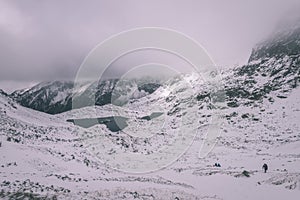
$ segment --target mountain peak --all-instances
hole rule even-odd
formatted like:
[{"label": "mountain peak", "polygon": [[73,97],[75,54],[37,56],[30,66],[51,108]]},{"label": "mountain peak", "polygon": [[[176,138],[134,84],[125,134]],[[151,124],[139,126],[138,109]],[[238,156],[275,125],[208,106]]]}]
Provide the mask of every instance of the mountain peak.
[{"label": "mountain peak", "polygon": [[277,59],[283,58],[286,56],[296,56],[300,55],[300,19],[289,23],[293,23],[293,25],[278,25],[277,29],[274,32],[268,39],[260,43],[253,49],[250,57],[248,63],[251,63],[266,59],[269,59],[273,57]]},{"label": "mountain peak", "polygon": [[0,90],[0,95],[8,96],[8,94],[1,89]]}]

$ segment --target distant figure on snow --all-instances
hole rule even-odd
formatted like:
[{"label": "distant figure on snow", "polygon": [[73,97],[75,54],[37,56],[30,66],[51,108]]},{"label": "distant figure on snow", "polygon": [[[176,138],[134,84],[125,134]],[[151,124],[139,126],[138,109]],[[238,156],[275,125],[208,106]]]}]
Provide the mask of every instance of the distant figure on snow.
[{"label": "distant figure on snow", "polygon": [[264,173],[266,173],[268,169],[268,165],[265,163],[262,167],[264,171]]},{"label": "distant figure on snow", "polygon": [[214,166],[217,167],[221,167],[220,163],[215,163]]}]

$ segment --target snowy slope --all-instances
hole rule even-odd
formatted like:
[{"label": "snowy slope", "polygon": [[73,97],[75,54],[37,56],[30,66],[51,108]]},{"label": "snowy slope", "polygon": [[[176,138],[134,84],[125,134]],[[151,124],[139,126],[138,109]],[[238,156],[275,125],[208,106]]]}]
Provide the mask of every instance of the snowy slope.
[{"label": "snowy slope", "polygon": [[[2,165],[0,169],[2,196],[16,198],[20,196],[55,197],[66,199],[73,199],[85,197],[89,199],[156,199],[195,199],[258,199],[262,198],[271,199],[297,199],[300,191],[299,169],[300,165],[299,148],[300,143],[298,119],[299,115],[299,88],[291,91],[287,98],[278,98],[273,102],[268,101],[259,107],[254,107],[241,106],[227,109],[224,114],[231,116],[223,126],[221,134],[213,151],[202,160],[197,157],[208,122],[209,110],[200,109],[200,114],[194,115],[195,119],[190,120],[199,129],[199,134],[186,154],[172,165],[162,170],[149,174],[136,175],[123,173],[107,168],[87,150],[79,140],[78,132],[80,128],[64,121],[71,116],[83,117],[83,112],[89,118],[94,108],[84,108],[53,116],[21,107],[7,96],[1,95],[1,133],[2,143],[0,160]],[[192,107],[200,108],[203,103],[198,103],[193,93],[188,90],[182,90],[189,86],[178,81],[171,81],[151,95],[140,99],[122,107],[124,112],[116,107],[114,112],[121,112],[125,115],[143,116],[159,106],[172,112],[163,116],[168,121],[179,120],[181,112],[185,112],[190,102]],[[166,131],[163,141],[161,136],[151,138],[148,143],[154,144],[153,149],[161,147],[164,141],[168,141],[170,132]],[[96,112],[94,116],[105,116],[112,111],[110,104],[103,107],[95,107],[100,113]],[[110,133],[105,126],[96,126],[89,129],[83,129],[91,134],[105,132]],[[261,166],[265,161],[270,165],[270,171],[266,174],[262,173]],[[148,122],[141,122],[144,127],[153,127],[153,122],[160,126],[160,120]],[[142,154],[138,141],[134,146],[126,149],[126,151],[138,150]],[[192,77],[184,76],[184,80],[199,82],[198,78],[193,75]],[[249,178],[242,176],[244,169],[251,173]],[[216,168],[212,166],[216,162],[221,162],[222,168]],[[180,128],[187,130],[191,124],[183,124]],[[139,124],[134,118],[129,124],[134,125]],[[258,117],[260,121],[253,120],[253,116]],[[233,111],[237,113],[234,117],[230,115]],[[174,112],[174,106],[181,110]],[[241,117],[247,112],[248,118]],[[108,133],[107,137],[116,138]],[[200,125],[197,120],[203,121]],[[184,102],[177,105],[180,100]],[[119,134],[119,138],[125,137]]]},{"label": "snowy slope", "polygon": [[[111,105],[100,107],[79,109],[53,116],[21,107],[7,96],[1,95],[1,133],[2,142],[1,153],[1,166],[0,170],[2,195],[13,197],[34,195],[51,198],[55,196],[66,199],[81,199],[84,195],[89,199],[177,199],[242,199],[258,199],[262,197],[269,199],[297,199],[300,190],[299,185],[299,171],[300,163],[298,151],[299,143],[299,126],[297,122],[299,115],[299,88],[292,90],[286,98],[278,98],[273,102],[266,101],[255,107],[240,106],[226,109],[224,114],[228,116],[223,127],[222,132],[213,151],[202,160],[197,157],[209,120],[210,110],[203,106],[204,102],[197,100],[193,90],[183,90],[189,87],[185,80],[195,83],[199,83],[198,77],[186,75],[181,79],[172,80],[152,94],[125,105],[120,109]],[[181,129],[187,130],[194,125],[200,131],[189,151],[172,165],[162,170],[149,174],[134,175],[118,172],[105,167],[91,152],[87,151],[79,140],[78,132],[82,129],[64,121],[70,117],[83,117],[106,116],[112,112],[120,112],[125,115],[138,117],[148,114],[158,107],[170,112],[162,116],[169,122],[180,120],[180,114],[190,109],[189,105],[198,109],[199,114],[189,115],[191,124],[182,124]],[[156,144],[152,147],[153,151],[164,145],[163,141],[168,141],[172,138],[167,128],[164,137],[160,135],[149,140],[149,144]],[[129,124],[134,128],[138,124],[151,129],[155,124],[160,125],[160,120],[147,121],[139,122],[133,117]],[[96,126],[89,129],[83,129],[91,134],[104,132],[109,133],[108,129],[104,126]],[[134,146],[129,147],[124,151],[132,151],[137,150],[143,154],[141,145],[137,142]],[[260,167],[265,161],[270,165],[270,171],[266,174],[262,173]],[[245,169],[250,172],[250,178],[243,177],[242,173]],[[216,162],[221,162],[222,168],[216,168],[212,166]],[[128,140],[123,143],[115,143],[116,146],[121,145],[126,146]],[[180,127],[175,124],[168,124],[176,129]],[[110,133],[106,137],[115,138]],[[121,133],[118,138],[126,138]],[[138,131],[133,128],[129,131]],[[248,117],[243,118],[245,113]],[[6,141],[9,136],[10,141]]]},{"label": "snowy slope", "polygon": [[1,161],[0,176],[1,198],[5,198],[43,197],[52,198],[56,196],[65,199],[81,199],[86,196],[90,198],[100,198],[105,199],[109,198],[116,199],[125,197],[130,199],[137,195],[141,198],[151,196],[159,198],[162,194],[167,198],[171,199],[177,196],[181,198],[196,198],[193,194],[189,194],[192,187],[187,184],[168,180],[162,177],[156,176],[136,176],[117,172],[106,167],[83,147],[77,135],[79,128],[50,115],[31,110],[20,106],[8,97],[1,95],[0,99],[1,117],[1,130],[0,130],[2,146],[0,148],[1,153],[0,160]]},{"label": "snowy slope", "polygon": [[[216,199],[258,199],[262,197],[269,199],[296,199],[299,194],[300,172],[299,148],[300,142],[300,128],[298,124],[299,114],[300,92],[299,88],[293,89],[283,98],[279,98],[276,92],[270,92],[268,97],[261,101],[250,104],[241,104],[236,107],[227,107],[223,113],[226,119],[221,134],[213,151],[203,159],[198,159],[198,153],[204,138],[203,138],[210,120],[211,111],[206,108],[209,103],[201,100],[197,103],[194,93],[183,89],[188,87],[180,81],[188,79],[196,84],[201,81],[192,74],[193,79],[186,76],[179,80],[169,82],[152,94],[122,107],[121,113],[125,116],[131,115],[131,119],[136,119],[129,122],[133,127],[129,130],[123,130],[139,135],[139,130],[145,131],[154,126],[161,127],[160,120],[165,120],[167,125],[169,121],[175,121],[180,119],[182,113],[186,112],[189,103],[200,111],[196,116],[189,115],[189,124],[184,124],[180,128],[186,131],[191,127],[195,127],[199,130],[199,134],[195,139],[193,144],[187,153],[171,166],[155,174],[171,180],[188,183],[194,187],[194,192],[199,198]],[[73,118],[104,116],[119,111],[115,106],[108,106],[80,109],[59,115],[64,119]],[[171,111],[158,120],[149,122],[138,121],[136,116],[142,116],[156,110],[154,109]],[[148,140],[151,147],[146,149],[154,151],[162,146],[165,141],[170,141],[168,127],[161,138],[159,135]],[[119,134],[118,138],[126,143],[119,143],[115,140],[114,146],[132,144],[126,151],[143,152],[144,145],[134,140],[135,142],[126,141],[124,136]],[[264,162],[269,163],[270,171],[265,175],[260,168]],[[215,162],[222,162],[222,168],[212,167]],[[250,178],[242,176],[244,169],[250,173]],[[99,126],[91,129],[98,133]],[[269,101],[270,96],[275,101]],[[175,122],[174,129],[178,128]],[[153,128],[149,131],[158,131]]]}]

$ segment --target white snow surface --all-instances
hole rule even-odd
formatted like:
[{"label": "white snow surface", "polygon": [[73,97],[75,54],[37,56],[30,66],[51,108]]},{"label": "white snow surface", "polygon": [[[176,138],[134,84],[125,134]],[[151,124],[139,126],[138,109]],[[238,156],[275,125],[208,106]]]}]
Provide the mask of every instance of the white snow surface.
[{"label": "white snow surface", "polygon": [[[50,115],[22,107],[6,96],[0,96],[0,139],[2,144],[0,148],[0,198],[4,199],[15,198],[26,198],[31,194],[39,197],[65,199],[202,199],[210,200],[217,199],[239,200],[244,199],[268,199],[277,200],[286,199],[293,200],[299,199],[300,191],[300,131],[299,118],[300,88],[296,88],[284,99],[273,97],[277,100],[273,103],[266,101],[255,107],[242,106],[235,108],[228,108],[223,110],[223,116],[236,112],[236,116],[224,121],[221,134],[217,139],[215,148],[205,158],[199,159],[198,154],[213,114],[212,110],[202,109],[194,98],[195,88],[189,88],[190,84],[195,85],[201,78],[193,77],[184,77],[185,83],[179,80],[170,82],[151,94],[129,103],[121,108],[113,105],[89,107],[74,110],[56,115]],[[115,170],[102,163],[83,143],[80,133],[84,132],[88,135],[104,134],[107,138],[114,139],[115,133],[110,132],[104,124],[85,129],[66,122],[67,119],[74,119],[111,116],[117,114],[130,118],[128,122],[129,126],[124,130],[138,134],[142,130],[150,130],[156,135],[148,140],[152,147],[147,146],[148,150],[156,151],[172,139],[172,130],[198,131],[188,151],[176,161],[164,168],[153,173],[135,174],[129,174]],[[136,151],[140,153],[145,153],[143,144],[136,143],[129,148],[122,148],[118,142],[111,148],[118,148],[125,151]],[[138,118],[163,110],[163,115],[153,120],[140,122]],[[264,163],[269,164],[269,171],[264,174],[261,168]],[[180,115],[187,115],[190,121],[180,123]],[[165,122],[165,128],[159,129],[161,122]],[[250,177],[243,176],[242,171],[247,171]],[[220,168],[212,166],[217,162],[221,164]],[[180,112],[175,112],[178,102]],[[242,114],[247,114],[248,118],[242,118]],[[196,90],[202,90],[199,84]],[[127,137],[120,133],[120,137]]]}]

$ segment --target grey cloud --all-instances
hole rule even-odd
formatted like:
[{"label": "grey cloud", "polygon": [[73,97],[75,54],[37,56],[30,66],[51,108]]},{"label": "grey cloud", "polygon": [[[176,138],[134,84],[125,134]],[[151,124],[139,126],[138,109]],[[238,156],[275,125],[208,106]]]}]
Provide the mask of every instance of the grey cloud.
[{"label": "grey cloud", "polygon": [[254,45],[265,36],[270,34],[280,19],[287,14],[290,9],[298,5],[296,0],[261,0],[245,1],[239,0],[219,1],[215,0],[199,1],[162,1],[158,0],[150,1],[129,0],[125,1],[70,1],[50,0],[46,1],[30,0],[24,1],[9,0],[0,2],[0,80],[34,81],[58,79],[73,79],[81,63],[90,50],[99,43],[113,34],[132,28],[147,26],[154,26],[170,28],[189,35],[204,46],[219,66],[231,66],[237,63],[241,64],[245,63]]}]

